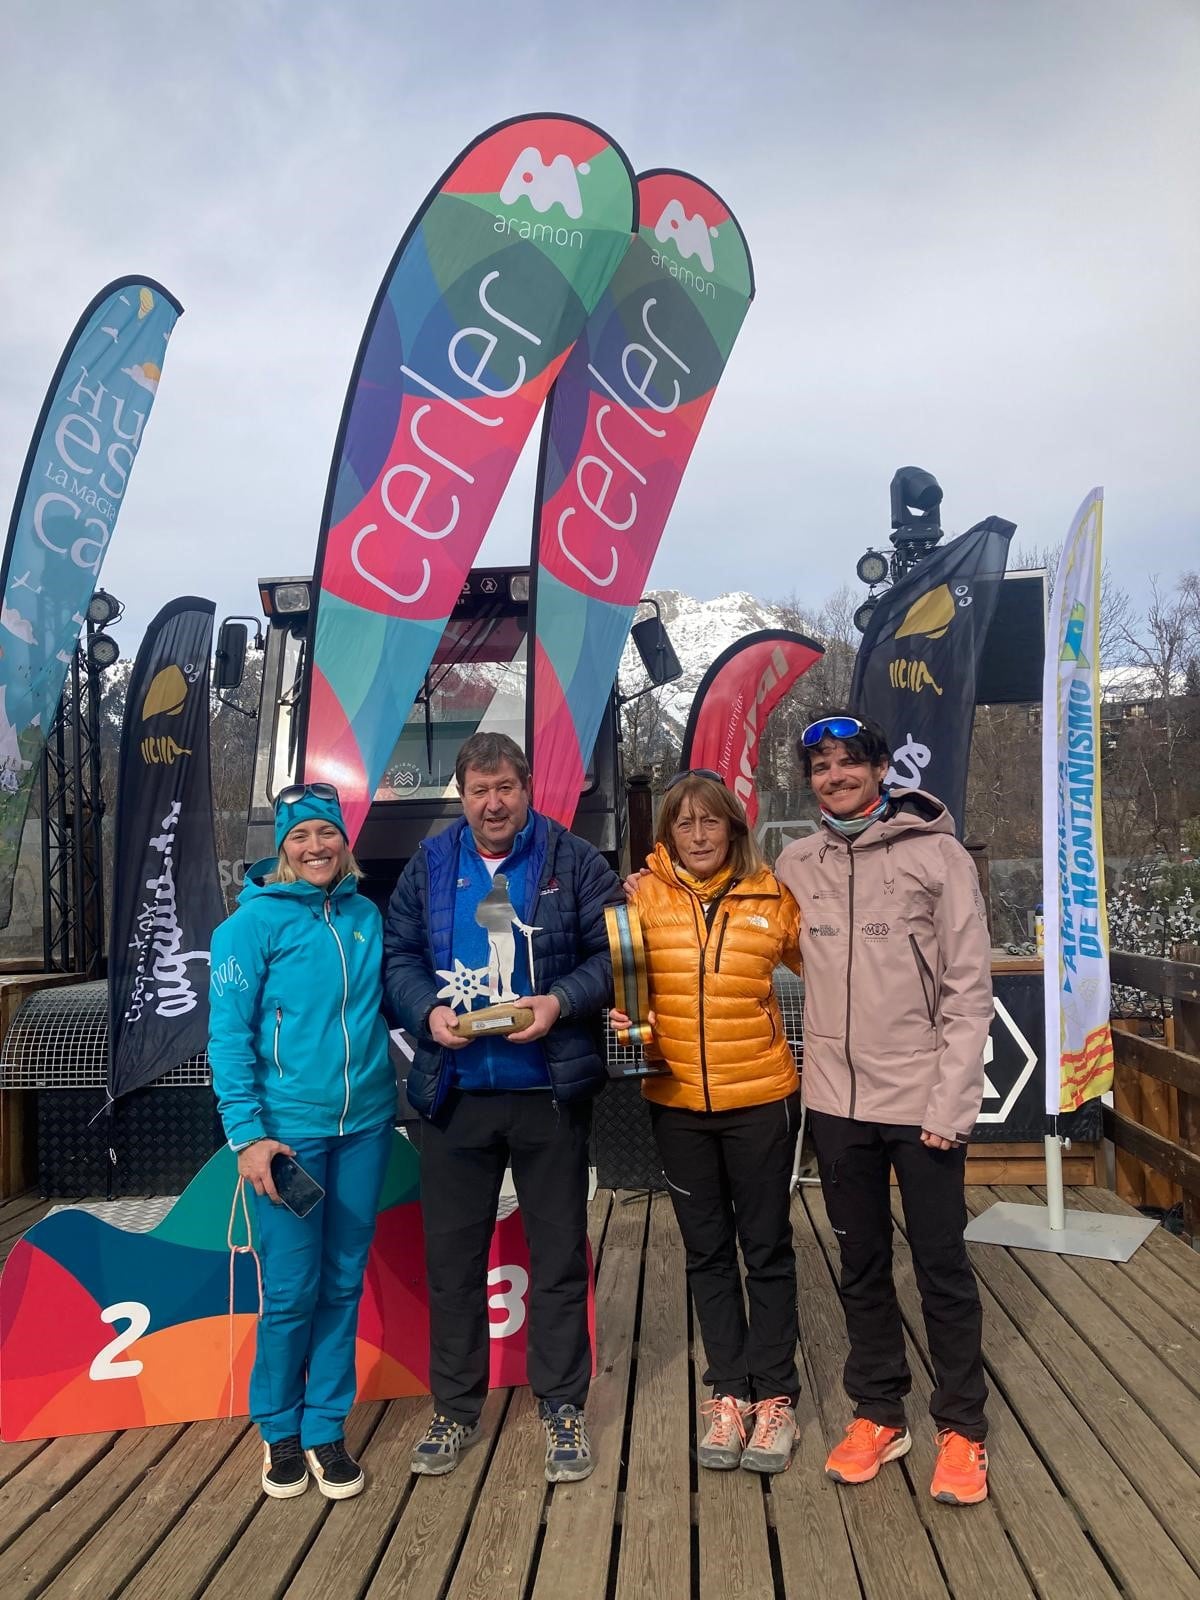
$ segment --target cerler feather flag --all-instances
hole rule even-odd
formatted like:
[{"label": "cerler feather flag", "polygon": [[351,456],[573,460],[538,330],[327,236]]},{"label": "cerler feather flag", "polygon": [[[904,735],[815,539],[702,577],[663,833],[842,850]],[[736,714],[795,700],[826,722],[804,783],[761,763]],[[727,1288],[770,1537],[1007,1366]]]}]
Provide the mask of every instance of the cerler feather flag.
[{"label": "cerler feather flag", "polygon": [[751,828],[756,825],[759,807],[756,777],[761,741],[767,718],[782,698],[824,653],[824,645],[788,629],[766,629],[738,638],[712,662],[696,690],[684,735],[680,764],[682,770],[697,767],[716,771],[744,805]]},{"label": "cerler feather flag", "polygon": [[8,924],[14,875],[29,798],[49,729],[59,706],[66,675],[112,536],[159,384],[166,346],[183,307],[160,285],[149,278],[127,277],[108,284],[84,310],[54,373],[35,428],[17,490],[0,575],[0,927]]},{"label": "cerler feather flag", "polygon": [[755,290],[747,242],[734,216],[713,189],[688,174],[662,168],[638,178],[639,233],[588,323],[552,392],[544,425],[535,526],[536,557],[532,628],[535,638],[527,737],[537,809],[569,826],[631,622],[694,445]]},{"label": "cerler feather flag", "polygon": [[302,753],[304,776],[337,785],[351,837],[357,837],[377,785],[520,451],[559,368],[627,249],[636,218],[632,171],[622,151],[596,126],[566,116],[529,116],[503,123],[477,138],[447,170],[405,233],[372,307],[347,395],[329,481],[317,562],[318,582]]},{"label": "cerler feather flag", "polygon": [[214,609],[213,601],[183,596],[166,605],[152,621],[138,653],[126,695],[118,775],[113,904],[109,944],[109,1100],[141,1087],[205,1050],[209,1015],[209,955],[212,930],[225,916],[215,845],[210,770],[209,666]]}]

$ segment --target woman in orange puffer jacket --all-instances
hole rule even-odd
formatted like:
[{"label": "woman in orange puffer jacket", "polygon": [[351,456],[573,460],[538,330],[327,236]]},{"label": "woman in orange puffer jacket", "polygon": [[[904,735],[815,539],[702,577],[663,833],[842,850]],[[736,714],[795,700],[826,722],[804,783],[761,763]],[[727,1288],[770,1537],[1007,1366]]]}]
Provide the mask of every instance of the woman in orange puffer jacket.
[{"label": "woman in orange puffer jacket", "polygon": [[[712,1420],[697,1453],[700,1466],[774,1472],[788,1466],[796,1440],[796,1278],[789,1209],[789,1187],[800,1108],[798,1079],[773,986],[773,971],[781,961],[800,971],[800,913],[796,903],[763,862],[740,803],[714,772],[682,772],[667,786],[648,870],[629,881],[647,952],[653,1038],[645,1055],[666,1065],[667,1073],[644,1080],[654,1132],[687,1255],[687,1273],[704,1340],[712,1398],[704,1408]],[[748,1322],[736,1255],[739,1243],[745,1270]],[[614,1011],[611,1026],[625,1028],[630,1019]]]}]

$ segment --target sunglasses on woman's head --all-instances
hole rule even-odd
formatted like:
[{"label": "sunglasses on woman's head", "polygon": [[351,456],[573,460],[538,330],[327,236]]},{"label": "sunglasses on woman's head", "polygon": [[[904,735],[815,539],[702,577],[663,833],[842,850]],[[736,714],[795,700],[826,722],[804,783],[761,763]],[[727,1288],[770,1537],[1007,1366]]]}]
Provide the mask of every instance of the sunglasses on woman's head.
[{"label": "sunglasses on woman's head", "polygon": [[851,717],[832,717],[818,720],[808,725],[800,734],[800,742],[803,748],[810,749],[815,748],[826,736],[842,741],[859,736],[864,732],[864,725],[859,719]]},{"label": "sunglasses on woman's head", "polygon": [[681,782],[688,778],[697,777],[712,780],[725,787],[724,778],[717,772],[711,769],[701,768],[693,768],[679,771],[668,781],[663,792],[667,793]]},{"label": "sunglasses on woman's head", "polygon": [[311,783],[290,785],[281,790],[276,797],[275,805],[291,805],[296,803],[307,795],[320,799],[340,802],[338,791],[334,785],[326,782],[313,782]]}]

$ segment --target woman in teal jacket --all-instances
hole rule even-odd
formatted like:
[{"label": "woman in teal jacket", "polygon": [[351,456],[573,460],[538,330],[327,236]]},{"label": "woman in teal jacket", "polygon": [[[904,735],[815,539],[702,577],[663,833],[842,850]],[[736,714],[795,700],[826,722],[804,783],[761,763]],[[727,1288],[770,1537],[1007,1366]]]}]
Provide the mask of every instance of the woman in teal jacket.
[{"label": "woman in teal jacket", "polygon": [[[355,1345],[358,1305],[396,1118],[396,1081],[381,1012],[382,939],[380,913],[357,889],[358,867],[350,850],[337,792],[330,784],[315,783],[282,790],[274,808],[277,857],[252,866],[235,912],[213,935],[209,1056],[220,1113],[242,1180],[254,1190],[263,1278],[263,1306],[250,1389],[250,1410],[264,1440],[263,1490],[276,1499],[304,1492],[311,1472],[324,1496],[340,1500],[361,1493],[365,1476],[344,1445],[344,1422],[356,1394]],[[290,1155],[325,1192],[315,1207],[300,1219],[279,1202],[270,1164],[277,1154]]]}]

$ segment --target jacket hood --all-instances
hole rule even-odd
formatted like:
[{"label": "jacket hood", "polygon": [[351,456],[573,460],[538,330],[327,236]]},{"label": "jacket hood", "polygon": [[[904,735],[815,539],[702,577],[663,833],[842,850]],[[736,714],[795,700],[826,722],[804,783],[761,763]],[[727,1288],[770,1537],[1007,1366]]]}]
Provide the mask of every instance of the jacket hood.
[{"label": "jacket hood", "polygon": [[[238,896],[238,905],[243,906],[266,899],[290,900],[310,905],[316,910],[326,898],[326,890],[303,881],[292,883],[267,883],[263,880],[277,868],[277,857],[268,857],[255,862],[247,871],[244,885]],[[349,873],[330,891],[330,898],[357,893],[357,880]]]},{"label": "jacket hood", "polygon": [[[943,833],[954,837],[955,831],[954,822],[944,803],[925,791],[914,789],[901,791],[894,795],[891,813],[868,828],[852,842],[856,851],[875,844],[892,843],[902,835]],[[822,827],[825,840],[845,845],[849,842],[835,830],[823,822]]]},{"label": "jacket hood", "polygon": [[[686,884],[681,881],[675,870],[675,865],[665,845],[658,843],[646,860],[647,869],[662,881],[686,892],[691,892]],[[736,881],[737,892],[764,894],[778,893],[778,882],[769,868],[763,868],[742,879]]]}]

